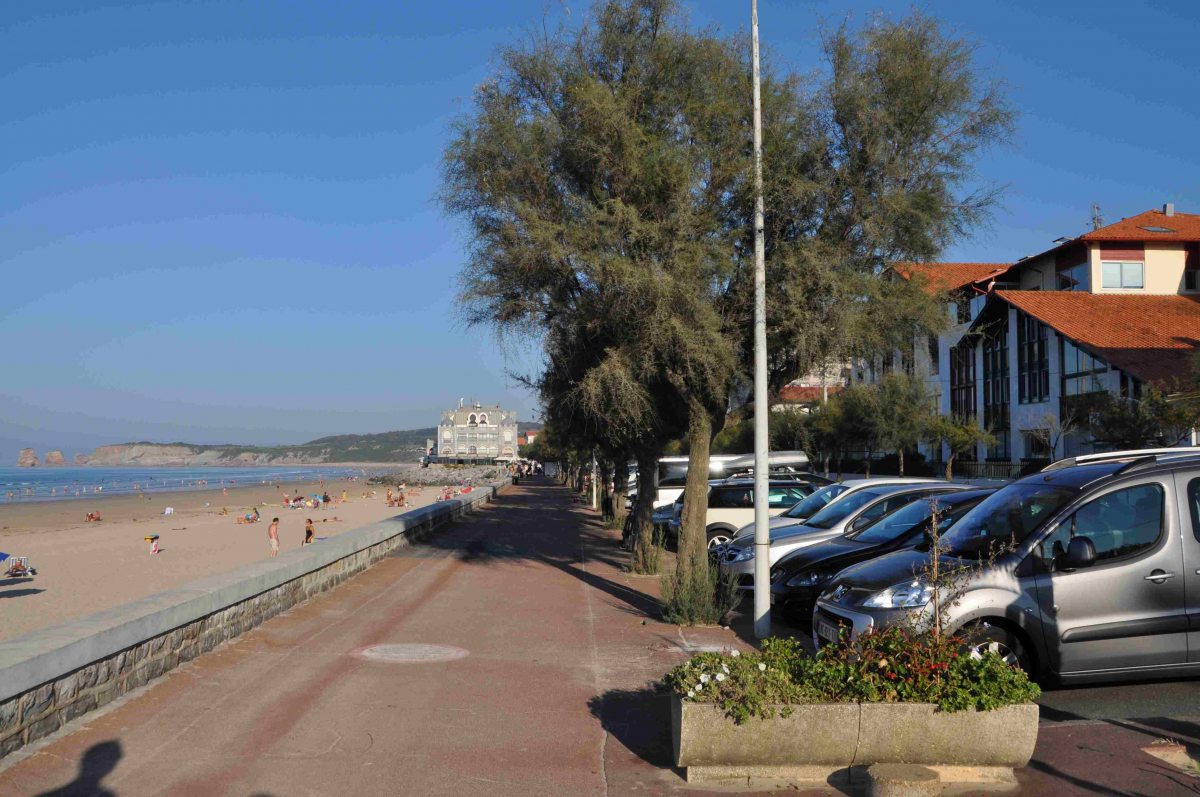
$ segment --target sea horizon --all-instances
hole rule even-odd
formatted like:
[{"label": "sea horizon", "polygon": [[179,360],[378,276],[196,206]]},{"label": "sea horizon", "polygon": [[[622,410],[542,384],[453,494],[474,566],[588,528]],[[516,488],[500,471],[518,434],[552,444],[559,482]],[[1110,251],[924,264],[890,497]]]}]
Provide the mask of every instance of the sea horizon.
[{"label": "sea horizon", "polygon": [[229,487],[318,480],[330,480],[363,475],[374,467],[381,470],[402,466],[406,463],[381,464],[374,466],[322,465],[257,466],[235,467],[220,466],[210,467],[164,466],[156,467],[112,466],[0,467],[0,505],[10,504],[9,493],[13,493],[12,504],[48,501],[90,499],[111,495],[123,495],[188,490],[211,490]]}]

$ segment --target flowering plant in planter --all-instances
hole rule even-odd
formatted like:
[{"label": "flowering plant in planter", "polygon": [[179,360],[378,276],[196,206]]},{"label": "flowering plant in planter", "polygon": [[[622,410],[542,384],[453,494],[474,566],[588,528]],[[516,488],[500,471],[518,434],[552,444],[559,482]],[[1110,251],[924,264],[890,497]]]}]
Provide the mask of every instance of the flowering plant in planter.
[{"label": "flowering plant in planter", "polygon": [[988,710],[1031,701],[1040,695],[1040,689],[1018,668],[1012,667],[994,653],[968,654],[962,638],[930,632],[921,633],[902,625],[872,630],[808,657],[794,639],[771,638],[764,642],[762,653],[703,653],[669,671],[663,685],[685,701],[719,704],[737,724],[752,717],[773,718],[776,704],[785,706],[781,712],[791,713],[786,706],[812,703],[850,703],[897,702],[930,703],[945,711]]}]

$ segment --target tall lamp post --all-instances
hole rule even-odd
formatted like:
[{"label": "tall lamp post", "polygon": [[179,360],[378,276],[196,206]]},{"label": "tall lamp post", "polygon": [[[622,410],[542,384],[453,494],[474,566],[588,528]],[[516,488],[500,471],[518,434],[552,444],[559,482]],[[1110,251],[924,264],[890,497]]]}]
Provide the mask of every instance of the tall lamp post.
[{"label": "tall lamp post", "polygon": [[754,528],[754,633],[757,638],[764,639],[771,634],[769,569],[768,448],[768,414],[765,271],[760,69],[757,0],[752,0],[753,118],[753,132],[755,188],[754,238],[755,242],[754,351]]}]

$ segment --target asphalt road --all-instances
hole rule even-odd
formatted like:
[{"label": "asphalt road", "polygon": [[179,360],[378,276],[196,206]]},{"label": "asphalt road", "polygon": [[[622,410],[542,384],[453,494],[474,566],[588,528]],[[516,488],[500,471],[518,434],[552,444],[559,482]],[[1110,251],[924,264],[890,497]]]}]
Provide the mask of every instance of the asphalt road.
[{"label": "asphalt road", "polygon": [[1151,718],[1200,718],[1200,679],[1185,680],[1158,680],[1133,683],[1090,685],[1070,687],[1043,686],[1043,695],[1040,701],[1042,722],[1061,722],[1094,719],[1117,719],[1140,720]]}]

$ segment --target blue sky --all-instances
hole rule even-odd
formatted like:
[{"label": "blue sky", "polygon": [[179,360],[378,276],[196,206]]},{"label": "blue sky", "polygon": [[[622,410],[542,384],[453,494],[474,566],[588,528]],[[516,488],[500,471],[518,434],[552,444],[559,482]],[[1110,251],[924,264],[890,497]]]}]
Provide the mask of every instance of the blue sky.
[{"label": "blue sky", "polygon": [[[4,359],[0,396],[0,463],[8,464],[21,444],[80,451],[132,439],[293,444],[327,434],[425,427],[462,395],[501,402],[531,419],[537,405],[504,372],[531,368],[530,352],[499,350],[486,330],[465,330],[454,322],[454,278],[463,260],[461,231],[433,203],[449,120],[469,103],[472,88],[488,76],[492,50],[541,20],[543,1],[400,3],[383,0],[123,3],[18,0],[0,5],[0,277],[0,334]],[[1199,3],[958,2],[922,6],[980,42],[979,60],[1012,83],[1012,99],[1023,114],[1014,146],[987,155],[980,175],[1011,186],[994,225],[945,253],[948,259],[1007,261],[1048,248],[1052,239],[1085,231],[1092,201],[1112,220],[1173,201],[1182,212],[1200,212],[1200,137]],[[759,5],[763,41],[801,70],[816,67],[815,25],[878,9],[903,15],[910,4],[870,2],[763,2]],[[749,25],[749,1],[697,0],[688,4],[693,22],[733,30]],[[567,2],[574,21],[588,5]]]}]

